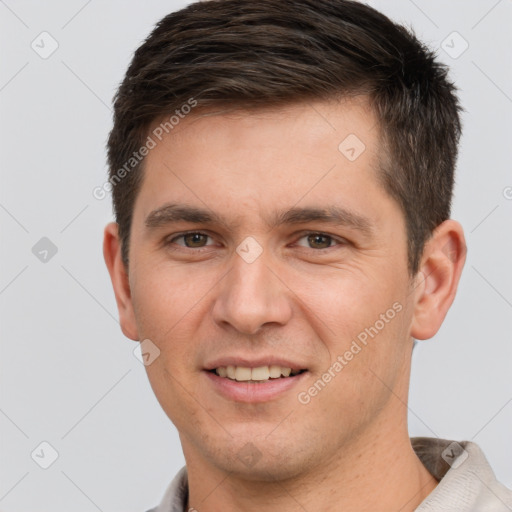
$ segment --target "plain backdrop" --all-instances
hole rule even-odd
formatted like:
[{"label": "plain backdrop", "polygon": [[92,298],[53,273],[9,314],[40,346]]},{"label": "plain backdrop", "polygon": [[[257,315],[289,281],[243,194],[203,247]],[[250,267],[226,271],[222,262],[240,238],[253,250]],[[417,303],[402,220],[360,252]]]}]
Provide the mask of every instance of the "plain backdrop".
[{"label": "plain backdrop", "polygon": [[[0,285],[1,328],[0,379],[0,511],[111,511],[142,512],[158,503],[171,479],[184,462],[176,430],[161,409],[149,386],[144,367],[134,355],[136,343],[124,338],[119,327],[115,302],[101,250],[103,226],[113,218],[109,196],[99,201],[91,192],[106,181],[105,144],[111,125],[111,100],[133,53],[161,17],[187,4],[179,1],[63,0],[47,2],[0,0],[0,155],[1,175],[0,198],[1,246]],[[467,238],[468,254],[457,297],[439,333],[431,340],[420,342],[414,351],[409,414],[411,435],[475,441],[483,448],[500,481],[512,488],[512,269],[512,175],[511,171],[512,115],[512,2],[508,0],[382,0],[369,3],[411,28],[449,64],[466,111],[452,217],[462,222]]]}]

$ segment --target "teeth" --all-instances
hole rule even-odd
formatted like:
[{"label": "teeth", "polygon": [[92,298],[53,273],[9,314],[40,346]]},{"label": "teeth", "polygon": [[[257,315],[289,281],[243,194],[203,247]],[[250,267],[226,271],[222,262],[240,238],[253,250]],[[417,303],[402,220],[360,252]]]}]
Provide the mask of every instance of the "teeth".
[{"label": "teeth", "polygon": [[236,367],[235,370],[235,379],[238,381],[244,381],[251,380],[251,368],[245,367]]},{"label": "teeth", "polygon": [[281,375],[281,367],[276,365],[271,365],[269,368],[269,373],[271,378],[279,378]]},{"label": "teeth", "polygon": [[251,380],[255,380],[260,381],[268,380],[270,378],[270,374],[269,367],[267,366],[263,366],[261,367],[253,368],[251,372]]},{"label": "teeth", "polygon": [[216,372],[217,372],[218,375],[222,377],[227,377],[227,368],[225,367],[219,367]]},{"label": "teeth", "polygon": [[232,380],[241,381],[265,381],[271,379],[280,378],[281,376],[286,377],[297,375],[301,370],[293,370],[288,367],[282,367],[278,365],[271,365],[253,368],[237,366],[218,367],[214,372],[221,377],[226,377]]},{"label": "teeth", "polygon": [[[233,380],[235,380],[235,367],[233,366],[228,366],[226,369],[227,377]],[[221,376],[223,375],[218,374]]]}]

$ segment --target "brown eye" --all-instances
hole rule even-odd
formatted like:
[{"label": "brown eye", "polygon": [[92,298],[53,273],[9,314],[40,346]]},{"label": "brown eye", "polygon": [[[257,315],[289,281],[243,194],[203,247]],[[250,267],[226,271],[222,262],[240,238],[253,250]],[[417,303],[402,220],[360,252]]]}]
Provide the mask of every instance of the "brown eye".
[{"label": "brown eye", "polygon": [[[189,248],[201,248],[207,246],[207,241],[210,237],[204,233],[196,232],[192,232],[190,233],[186,233],[178,236],[169,241],[171,243],[175,243],[178,245],[183,246]],[[183,242],[176,242],[179,240],[183,240]]]},{"label": "brown eye", "polygon": [[203,247],[205,244],[208,237],[206,235],[199,233],[189,233],[191,234],[184,235],[185,246],[193,248],[198,247]]},{"label": "brown eye", "polygon": [[312,248],[322,249],[327,248],[331,246],[332,239],[330,236],[321,234],[309,234],[308,237],[308,242]]}]

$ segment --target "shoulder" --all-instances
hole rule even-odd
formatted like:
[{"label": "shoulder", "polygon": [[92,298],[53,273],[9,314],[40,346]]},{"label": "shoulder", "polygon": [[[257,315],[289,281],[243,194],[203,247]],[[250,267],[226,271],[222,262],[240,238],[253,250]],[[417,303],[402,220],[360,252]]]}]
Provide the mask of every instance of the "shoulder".
[{"label": "shoulder", "polygon": [[411,439],[411,443],[416,453],[426,468],[439,482],[437,486],[418,508],[416,512],[430,512],[442,510],[456,510],[462,512],[510,512],[512,508],[512,491],[498,481],[482,450],[476,443],[469,441],[454,441],[442,439],[420,437]]},{"label": "shoulder", "polygon": [[188,479],[186,466],[183,466],[175,476],[167,488],[161,501],[158,506],[146,511],[147,512],[185,512],[186,503],[188,498]]}]

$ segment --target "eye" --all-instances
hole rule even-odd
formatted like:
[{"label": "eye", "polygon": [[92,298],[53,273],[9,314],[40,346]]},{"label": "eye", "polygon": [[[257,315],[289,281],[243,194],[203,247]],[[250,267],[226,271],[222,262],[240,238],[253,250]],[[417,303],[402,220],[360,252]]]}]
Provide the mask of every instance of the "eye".
[{"label": "eye", "polygon": [[[175,243],[178,245],[189,248],[201,248],[207,246],[206,242],[208,238],[211,238],[207,234],[199,232],[188,232],[190,233],[185,233],[172,238],[167,241],[168,244]],[[183,240],[183,243],[178,243],[177,240]]]},{"label": "eye", "polygon": [[[335,240],[332,236],[322,233],[307,233],[299,239],[298,245],[304,246],[318,250],[327,249],[331,247],[336,244],[339,245],[344,245],[344,240]],[[304,240],[302,239],[306,239],[306,244],[300,243],[300,240]]]}]

